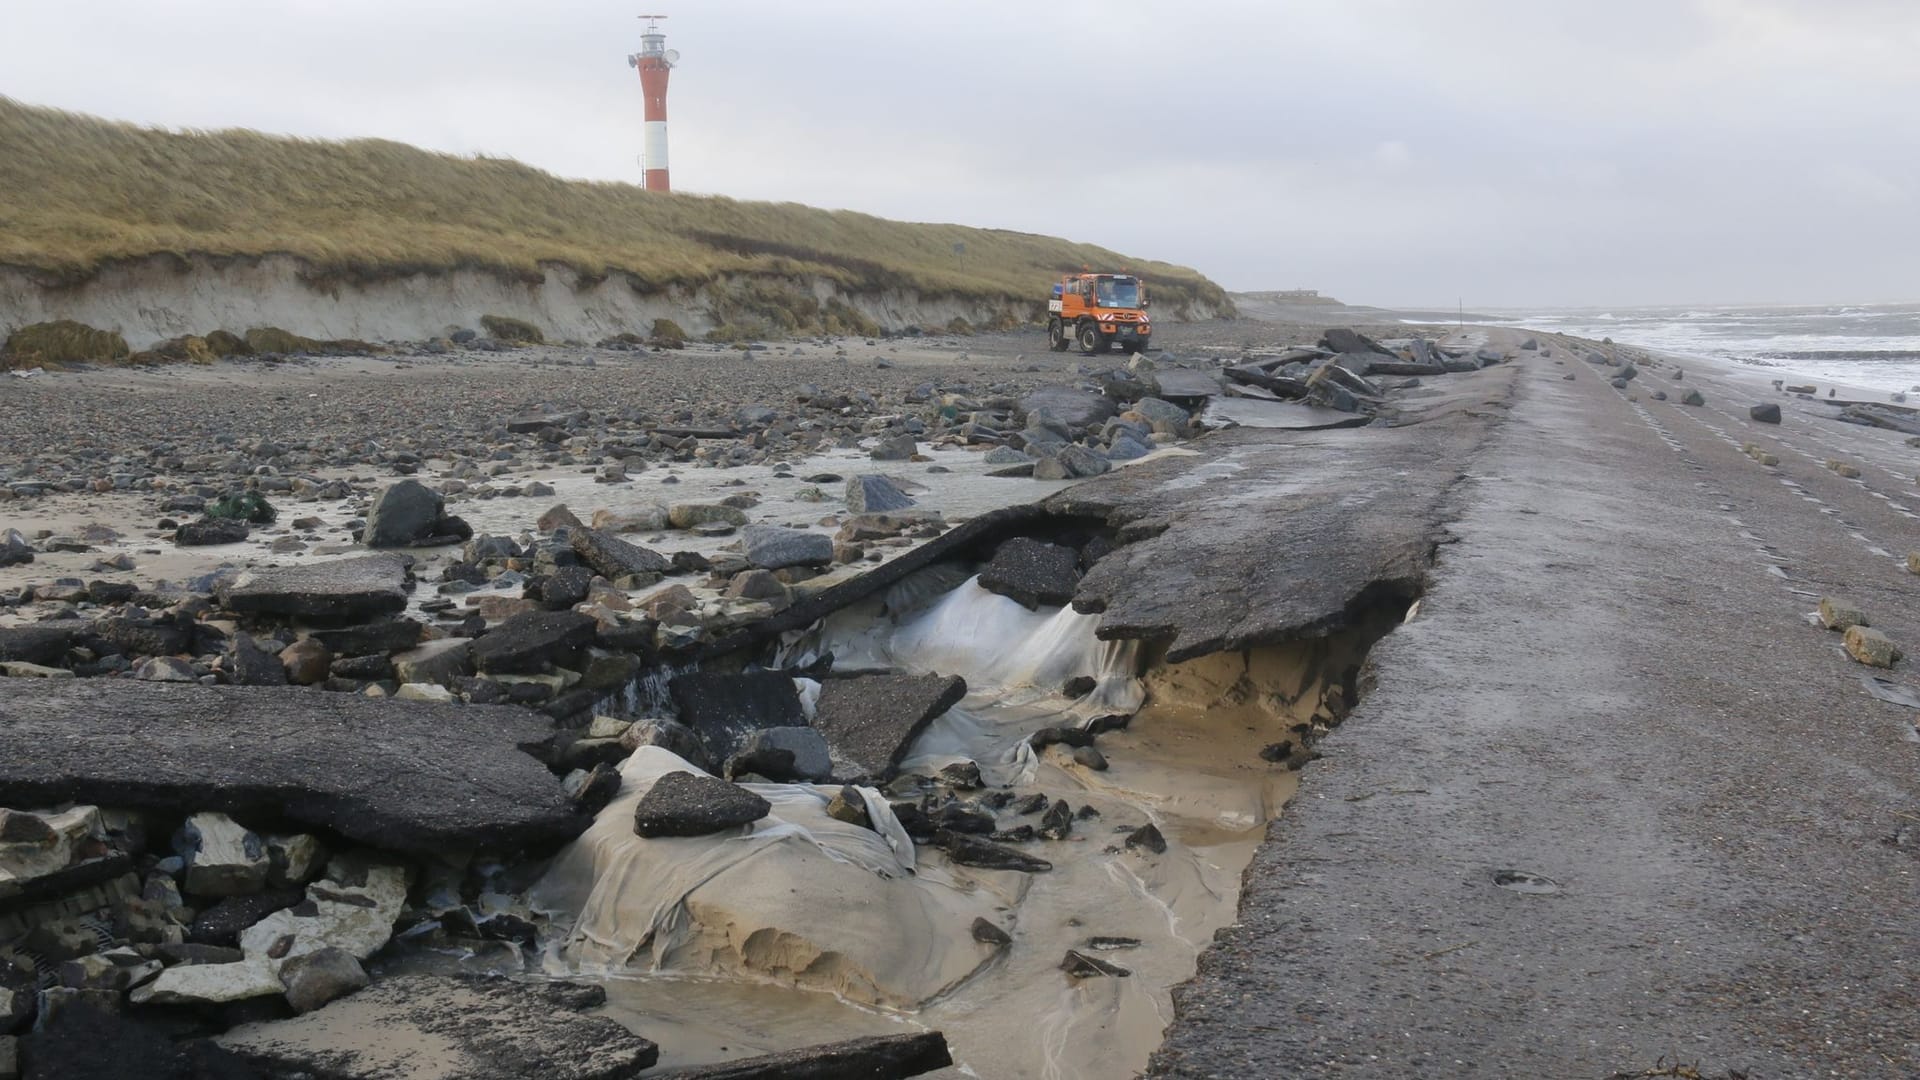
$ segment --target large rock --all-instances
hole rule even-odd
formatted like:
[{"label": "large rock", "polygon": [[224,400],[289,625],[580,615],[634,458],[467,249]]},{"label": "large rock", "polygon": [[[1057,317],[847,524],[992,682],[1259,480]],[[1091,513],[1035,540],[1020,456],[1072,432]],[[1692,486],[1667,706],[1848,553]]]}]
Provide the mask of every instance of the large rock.
[{"label": "large rock", "polygon": [[832,562],[833,542],[830,536],[776,526],[748,526],[743,531],[745,554],[752,567],[774,570],[798,566],[821,566]]},{"label": "large rock", "polygon": [[379,548],[437,545],[463,541],[471,537],[473,531],[458,518],[445,515],[444,498],[416,480],[404,479],[383,490],[376,498],[368,514],[362,540],[366,547]]},{"label": "large rock", "polygon": [[552,664],[566,665],[595,640],[596,622],[591,616],[572,611],[520,613],[506,620],[502,625],[474,641],[471,647],[472,660],[480,671],[491,674],[541,674]]},{"label": "large rock", "polygon": [[329,947],[289,959],[278,972],[288,1003],[298,1015],[312,1012],[337,999],[365,988],[369,983],[369,979],[359,960],[346,950],[335,947]]},{"label": "large rock", "polygon": [[829,679],[824,683],[816,706],[813,725],[840,756],[878,779],[890,776],[915,740],[931,722],[960,701],[968,691],[966,681],[958,676],[885,674],[848,679]]},{"label": "large rock", "polygon": [[606,1017],[585,1015],[606,1001],[603,988],[566,982],[424,976],[403,976],[385,980],[297,1019],[242,1025],[217,1038],[221,1047],[279,1076],[303,1076],[321,1080],[380,1077],[410,1080],[626,1080],[658,1061],[658,1047]]},{"label": "large rock", "polygon": [[953,1065],[943,1034],[937,1031],[866,1037],[677,1071],[675,1080],[897,1080],[920,1075]]},{"label": "large rock", "polygon": [[498,849],[556,845],[578,833],[588,822],[573,815],[557,778],[522,748],[543,748],[554,735],[548,721],[518,708],[413,704],[283,688],[229,688],[84,679],[64,682],[0,680],[0,805],[33,806],[76,801],[183,815],[207,810],[296,821],[383,849],[426,855],[463,847]]},{"label": "large rock", "polygon": [[849,477],[845,485],[845,501],[850,512],[854,514],[867,514],[906,509],[914,506],[916,502],[888,477],[874,474],[863,474]]},{"label": "large rock", "polygon": [[738,749],[745,736],[754,731],[777,727],[804,726],[806,722],[794,680],[781,672],[759,670],[735,673],[691,672],[674,676],[668,690],[677,710],[679,721],[697,734],[705,748],[708,761],[717,764],[726,762]]},{"label": "large rock", "polygon": [[671,569],[671,560],[657,552],[627,542],[609,532],[590,528],[574,528],[569,530],[569,541],[575,553],[595,572],[611,580],[631,575],[639,576],[664,574]]},{"label": "large rock", "polygon": [[238,521],[209,519],[183,523],[177,527],[173,538],[176,545],[182,547],[215,546],[243,542],[250,536],[248,524]]},{"label": "large rock", "polygon": [[1043,412],[1076,433],[1096,428],[1117,413],[1115,403],[1103,395],[1064,386],[1041,387],[1019,400],[1015,418],[1031,427],[1034,413]]},{"label": "large rock", "polygon": [[1018,537],[1001,543],[990,563],[979,574],[979,585],[989,591],[1010,598],[1031,610],[1043,605],[1064,605],[1071,601],[1080,580],[1077,554],[1073,549],[1025,537]]},{"label": "large rock", "polygon": [[186,859],[185,886],[187,892],[200,896],[232,896],[257,893],[265,887],[270,864],[265,840],[223,814],[212,811],[191,815],[183,825],[175,848]]},{"label": "large rock", "polygon": [[1756,422],[1774,424],[1781,423],[1782,415],[1780,406],[1776,403],[1769,403],[1750,406],[1750,418]]},{"label": "large rock", "polygon": [[366,546],[377,548],[411,546],[436,535],[436,527],[444,512],[444,497],[416,480],[403,479],[380,492],[369,511],[362,540]]},{"label": "large rock", "polygon": [[35,552],[22,533],[16,529],[8,528],[0,537],[0,568],[33,563],[35,557]]},{"label": "large rock", "polygon": [[407,605],[407,582],[411,560],[403,556],[385,554],[247,571],[215,587],[215,595],[224,608],[238,614],[348,622],[397,613]]},{"label": "large rock", "polygon": [[771,805],[762,797],[726,780],[682,771],[662,775],[636,803],[634,832],[644,838],[703,836],[753,823],[771,813]]}]

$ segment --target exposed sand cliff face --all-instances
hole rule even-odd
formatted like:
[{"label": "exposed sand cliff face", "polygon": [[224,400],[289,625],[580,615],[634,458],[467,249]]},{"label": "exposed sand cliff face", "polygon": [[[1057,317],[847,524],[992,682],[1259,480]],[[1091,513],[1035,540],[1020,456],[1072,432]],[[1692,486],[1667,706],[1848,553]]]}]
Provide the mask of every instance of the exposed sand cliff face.
[{"label": "exposed sand cliff face", "polygon": [[[24,270],[0,267],[0,335],[28,324],[65,318],[121,333],[135,351],[183,335],[272,326],[317,339],[421,340],[445,334],[451,327],[478,327],[482,314],[506,315],[536,324],[552,340],[591,340],[622,332],[646,333],[656,318],[671,318],[696,336],[714,327],[714,303],[734,282],[727,279],[700,288],[641,293],[622,275],[587,281],[568,267],[549,265],[540,281],[513,280],[479,270],[424,273],[360,284],[312,279],[300,261],[286,255],[253,259],[151,259],[115,265],[76,285],[49,285]],[[849,291],[830,279],[814,277],[781,280],[823,302],[839,299],[889,331],[917,325],[945,326],[957,317],[982,327],[1008,315],[1030,320],[1044,295],[1044,282],[1036,282],[1033,303],[927,296],[906,290]],[[1212,311],[1195,311],[1188,317],[1208,317]]]}]

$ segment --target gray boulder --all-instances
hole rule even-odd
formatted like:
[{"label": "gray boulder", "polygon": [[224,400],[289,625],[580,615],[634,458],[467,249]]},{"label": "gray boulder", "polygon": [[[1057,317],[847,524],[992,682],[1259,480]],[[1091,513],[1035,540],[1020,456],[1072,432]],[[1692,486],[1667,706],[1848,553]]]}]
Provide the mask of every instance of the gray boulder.
[{"label": "gray boulder", "polygon": [[444,512],[444,498],[416,480],[404,479],[386,488],[377,496],[367,517],[363,540],[366,547],[379,548],[414,546],[439,535],[437,528]]},{"label": "gray boulder", "polygon": [[609,532],[588,528],[569,529],[569,541],[574,552],[595,572],[611,580],[630,575],[662,575],[671,569],[671,561],[659,553],[627,542]]},{"label": "gray boulder", "polygon": [[1114,402],[1102,395],[1064,386],[1041,387],[1020,400],[1015,415],[1025,424],[1034,412],[1043,410],[1075,433],[1095,428],[1118,412]]},{"label": "gray boulder", "polygon": [[1777,404],[1767,404],[1755,405],[1750,408],[1750,418],[1757,422],[1773,424],[1781,424],[1782,416],[1781,407]]},{"label": "gray boulder", "polygon": [[328,947],[290,958],[280,969],[279,976],[285,991],[285,998],[296,1014],[310,1013],[337,999],[368,987],[370,979],[359,961],[351,952],[335,947]]},{"label": "gray boulder", "polygon": [[1348,328],[1331,328],[1325,331],[1320,342],[1321,347],[1337,353],[1352,354],[1374,354],[1392,357],[1392,353],[1368,337]]},{"label": "gray boulder", "polygon": [[916,441],[911,434],[902,434],[881,440],[879,444],[870,451],[870,459],[880,461],[905,461],[911,459],[917,450]]},{"label": "gray boulder", "polygon": [[831,563],[833,556],[833,541],[829,536],[776,526],[748,526],[743,531],[745,553],[749,563],[754,567],[770,570],[799,566],[822,566]]},{"label": "gray boulder", "polygon": [[34,550],[18,530],[9,528],[0,537],[0,567],[5,567],[33,563],[35,556]]},{"label": "gray boulder", "polygon": [[845,499],[851,513],[860,514],[906,509],[916,505],[914,500],[903,491],[889,477],[873,474],[863,474],[850,477],[846,480]]},{"label": "gray boulder", "polygon": [[686,772],[673,772],[660,777],[638,801],[635,812],[635,834],[646,838],[703,836],[753,823],[769,814],[772,806],[763,798],[727,780]]}]

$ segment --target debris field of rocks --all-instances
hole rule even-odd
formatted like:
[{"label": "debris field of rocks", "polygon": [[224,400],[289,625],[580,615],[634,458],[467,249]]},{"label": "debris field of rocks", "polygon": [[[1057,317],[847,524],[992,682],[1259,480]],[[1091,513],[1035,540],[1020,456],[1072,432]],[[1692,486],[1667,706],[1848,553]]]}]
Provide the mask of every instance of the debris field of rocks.
[{"label": "debris field of rocks", "polygon": [[[705,836],[759,820],[768,804],[739,782],[842,784],[829,813],[871,828],[859,783],[879,786],[908,835],[966,865],[1045,874],[1049,847],[1087,821],[1067,800],[984,788],[977,767],[904,775],[898,767],[916,736],[967,692],[958,677],[768,670],[726,650],[750,629],[962,524],[917,504],[907,470],[979,453],[996,477],[1074,481],[1205,434],[1204,408],[1218,397],[1293,403],[1391,423],[1391,393],[1508,358],[1332,329],[1316,346],[1185,361],[1168,354],[1046,365],[851,366],[841,345],[808,343],[752,352],[574,354],[543,349],[522,367],[476,363],[444,398],[396,401],[392,382],[343,383],[323,410],[264,385],[182,412],[182,399],[60,401],[60,377],[30,380],[41,403],[0,441],[0,566],[16,577],[53,553],[99,555],[89,572],[0,591],[0,816],[0,1078],[112,1076],[117,1062],[151,1061],[150,1076],[410,1075],[409,1042],[457,1047],[445,1076],[631,1077],[658,1059],[652,1042],[589,1012],[604,995],[596,986],[462,976],[379,976],[382,954],[411,948],[535,951],[546,928],[519,898],[541,863],[619,794],[618,764],[642,745],[667,748],[707,774],[672,773],[641,798],[633,826],[640,836]],[[1099,533],[1005,536],[918,581],[937,593],[969,578],[1027,607],[1070,604],[1080,575],[1123,540]],[[940,1034],[921,1031],[716,1066],[711,1076],[916,1075],[951,1063]],[[641,477],[751,465],[815,496],[821,516],[802,527],[756,519],[757,490],[695,501],[632,496]],[[139,499],[151,523],[131,536],[106,526],[59,534],[30,524],[47,501],[109,496]],[[246,728],[353,750],[329,769],[253,770]],[[1821,612],[1861,663],[1887,665],[1898,649],[1837,600]],[[1124,714],[1033,736],[1100,770],[1099,735],[1128,723]],[[476,534],[461,509],[497,498],[526,501],[517,535]],[[434,783],[484,777],[460,807],[420,780],[436,731],[459,733]],[[183,547],[203,549],[209,568],[183,582],[140,576],[142,558]],[[129,727],[97,745],[58,736],[58,718],[108,708]],[[1126,977],[1097,938],[1061,959],[1065,979]],[[609,505],[584,513],[550,501],[558,474],[591,475]],[[216,566],[221,550],[264,531],[284,565]],[[1115,844],[1163,853],[1166,841],[1151,823],[1116,832]],[[826,451],[864,452],[860,468],[821,472],[809,460]],[[646,390],[623,395],[600,389],[618,366]],[[391,1027],[343,1052],[340,1029]],[[803,708],[794,677],[821,680],[819,701]],[[725,373],[724,389],[678,368],[696,363]],[[1638,369],[1594,354],[1623,386]],[[1004,947],[1005,932],[986,922],[974,937]],[[1274,757],[1286,769],[1311,760],[1304,750]]]}]

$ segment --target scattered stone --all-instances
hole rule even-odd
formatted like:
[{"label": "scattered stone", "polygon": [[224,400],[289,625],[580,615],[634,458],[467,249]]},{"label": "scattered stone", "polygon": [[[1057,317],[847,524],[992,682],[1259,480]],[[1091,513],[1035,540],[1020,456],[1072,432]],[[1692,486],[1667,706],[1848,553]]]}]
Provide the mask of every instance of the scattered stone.
[{"label": "scattered stone", "polygon": [[1825,463],[1825,467],[1845,479],[1858,479],[1862,474],[1858,468],[1850,464],[1834,459],[1830,459]]},{"label": "scattered stone", "polygon": [[1075,949],[1069,949],[1066,954],[1060,968],[1075,980],[1093,977],[1127,977],[1132,974],[1131,970],[1087,954]]},{"label": "scattered stone", "polygon": [[881,779],[891,776],[909,747],[931,722],[957,704],[967,691],[965,680],[956,676],[883,674],[849,679],[828,679],[822,686],[812,725],[843,758]]},{"label": "scattered stone", "polygon": [[1781,407],[1777,404],[1769,403],[1750,406],[1750,418],[1757,422],[1773,424],[1780,424],[1782,419]]},{"label": "scattered stone", "polygon": [[857,788],[851,785],[844,785],[829,801],[826,812],[830,817],[848,824],[872,829],[871,814],[867,808],[866,801]]},{"label": "scattered stone", "polygon": [[775,570],[798,566],[825,566],[833,561],[833,539],[827,536],[796,529],[772,526],[748,526],[743,530],[744,548],[748,562],[756,568]]},{"label": "scattered stone", "polygon": [[1680,398],[1680,403],[1687,406],[1700,407],[1706,405],[1704,396],[1698,389],[1690,389]]},{"label": "scattered stone", "polygon": [[850,512],[857,514],[879,513],[910,508],[917,504],[888,477],[872,474],[863,474],[847,478],[845,489],[845,500]]},{"label": "scattered stone", "polygon": [[646,838],[702,836],[750,824],[768,815],[772,805],[756,794],[726,780],[687,772],[673,772],[660,777],[636,805],[634,832]]},{"label": "scattered stone", "polygon": [[1920,575],[1920,552],[1909,552],[1906,557],[1906,567],[1910,573]]},{"label": "scattered stone", "polygon": [[595,572],[613,581],[629,575],[644,577],[662,575],[672,568],[671,560],[657,552],[628,543],[609,532],[587,528],[570,528],[569,542],[574,552]]},{"label": "scattered stone", "polygon": [[1828,630],[1845,631],[1854,626],[1870,626],[1870,622],[1861,610],[1849,604],[1831,597],[1823,597],[1819,603],[1818,611],[1821,622]]},{"label": "scattered stone", "polygon": [[204,520],[180,524],[175,530],[174,543],[182,547],[211,546],[244,542],[251,533],[246,522],[225,520]]},{"label": "scattered stone", "polygon": [[1843,640],[1845,649],[1853,659],[1864,665],[1889,669],[1903,654],[1882,632],[1862,625],[1855,625],[1847,629]]},{"label": "scattered stone", "polygon": [[1072,760],[1077,764],[1093,771],[1106,771],[1109,766],[1105,757],[1097,748],[1089,746],[1074,749],[1072,753]]},{"label": "scattered stone", "polygon": [[971,926],[971,935],[976,942],[998,948],[1012,944],[1012,938],[1006,931],[983,917],[978,917]]},{"label": "scattered stone", "polygon": [[281,968],[279,975],[287,1001],[296,1014],[305,1014],[316,1010],[337,999],[368,987],[370,979],[357,958],[351,953],[337,947],[328,947],[290,958]]},{"label": "scattered stone", "polygon": [[175,657],[153,657],[142,662],[135,668],[134,677],[140,681],[153,682],[192,683],[198,682],[198,676],[190,663]]},{"label": "scattered stone", "polygon": [[301,686],[317,685],[328,678],[334,658],[333,653],[317,639],[308,637],[294,643],[281,650],[278,657],[286,676],[285,681]]},{"label": "scattered stone", "polygon": [[1129,834],[1124,843],[1127,848],[1145,850],[1155,854],[1164,854],[1167,849],[1167,844],[1162,834],[1154,824],[1147,823]]},{"label": "scattered stone", "polygon": [[680,503],[670,507],[668,513],[669,522],[674,529],[691,530],[710,525],[743,526],[748,523],[747,515],[742,511],[733,507],[717,504]]},{"label": "scattered stone", "polygon": [[1051,871],[1051,862],[1029,856],[1012,848],[966,833],[940,829],[933,838],[933,844],[943,850],[954,863],[971,867],[1034,873]]},{"label": "scattered stone", "polygon": [[878,461],[909,461],[917,451],[916,439],[910,434],[902,434],[881,440],[877,446],[870,451],[870,459]]}]

